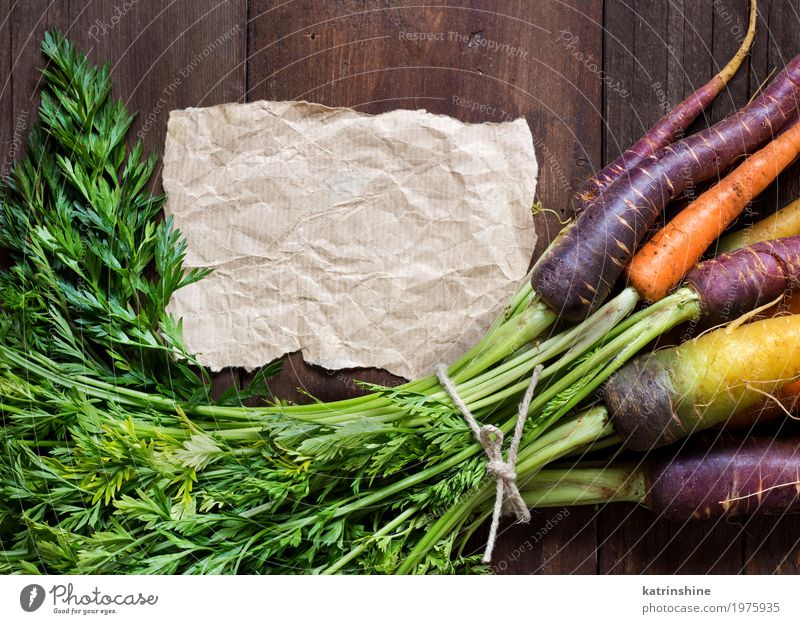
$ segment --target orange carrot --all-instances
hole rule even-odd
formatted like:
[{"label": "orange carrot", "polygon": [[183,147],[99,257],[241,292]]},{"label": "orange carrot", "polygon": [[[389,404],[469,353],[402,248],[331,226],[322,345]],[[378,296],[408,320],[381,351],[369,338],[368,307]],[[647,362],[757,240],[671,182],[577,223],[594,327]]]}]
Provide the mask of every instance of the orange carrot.
[{"label": "orange carrot", "polygon": [[629,265],[628,274],[631,283],[645,299],[651,302],[661,299],[675,286],[679,284],[685,275],[697,262],[708,248],[745,208],[752,199],[763,191],[800,153],[800,124],[796,124],[765,147],[748,158],[731,173],[682,211],[638,251]]}]

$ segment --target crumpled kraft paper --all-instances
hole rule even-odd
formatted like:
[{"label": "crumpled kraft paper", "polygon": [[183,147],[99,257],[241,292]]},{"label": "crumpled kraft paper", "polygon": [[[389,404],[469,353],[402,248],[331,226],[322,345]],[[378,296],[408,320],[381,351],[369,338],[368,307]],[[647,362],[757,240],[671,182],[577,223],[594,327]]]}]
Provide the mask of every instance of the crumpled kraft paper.
[{"label": "crumpled kraft paper", "polygon": [[211,276],[174,294],[169,310],[183,320],[186,345],[213,371],[227,366],[254,368],[301,348],[307,361],[332,369],[374,365],[407,378],[429,373],[437,362],[455,360],[481,337],[525,275],[535,243],[531,214],[537,170],[531,133],[524,119],[498,124],[469,124],[423,111],[398,110],[375,116],[309,102],[259,102],[174,111],[170,114],[164,160],[164,187],[168,197],[166,208],[188,241],[187,266],[214,268]]}]

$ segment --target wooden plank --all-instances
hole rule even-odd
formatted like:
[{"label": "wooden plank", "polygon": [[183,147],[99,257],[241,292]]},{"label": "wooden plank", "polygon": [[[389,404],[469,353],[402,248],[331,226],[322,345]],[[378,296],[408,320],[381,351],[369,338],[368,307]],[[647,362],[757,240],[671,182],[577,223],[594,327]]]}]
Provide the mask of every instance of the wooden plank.
[{"label": "wooden plank", "polygon": [[10,15],[11,29],[11,64],[12,112],[13,120],[28,119],[28,126],[36,119],[39,101],[38,90],[40,80],[39,68],[44,65],[39,48],[45,31],[49,28],[54,27],[66,32],[69,28],[66,3],[53,0],[33,0],[25,3],[13,2]]},{"label": "wooden plank", "polygon": [[[664,113],[708,81],[720,69],[713,60],[717,58],[712,49],[713,42],[706,38],[713,28],[713,11],[711,6],[686,0],[669,2],[667,31],[665,36],[667,45],[667,71],[664,106],[659,112]],[[700,124],[708,123],[710,115],[701,115]],[[744,76],[746,82],[746,72]]]},{"label": "wooden plank", "polygon": [[[24,4],[11,0],[2,0],[7,8],[2,14],[2,33],[0,40],[4,52],[0,53],[0,68],[4,58],[7,72],[2,74],[2,94],[0,98],[0,109],[3,119],[0,123],[0,153],[2,157],[0,164],[0,175],[6,175],[11,169],[13,162],[18,162],[26,153],[27,139],[31,126],[37,122],[39,100],[38,89],[41,68],[43,64],[39,48],[43,34],[47,28],[56,27],[65,30],[68,25],[64,3],[47,0],[33,0]],[[5,253],[0,251],[0,262]]]},{"label": "wooden plank", "polygon": [[8,174],[15,157],[21,146],[20,141],[21,137],[14,137],[17,124],[13,117],[12,108],[12,91],[11,72],[12,62],[11,39],[11,0],[0,0],[0,31],[0,178]]},{"label": "wooden plank", "polygon": [[[304,362],[301,352],[294,352],[284,357],[281,371],[268,380],[268,385],[272,394],[280,399],[299,403],[308,403],[315,400],[331,401],[359,396],[367,392],[359,383],[363,382],[388,386],[397,386],[405,380],[384,370],[373,368],[358,368],[342,370],[330,370]],[[251,383],[257,373],[242,372],[242,384],[246,387]],[[251,405],[258,402],[251,400]]]},{"label": "wooden plank", "polygon": [[139,0],[134,3],[99,3],[92,0],[72,0],[70,4],[71,38],[87,52],[94,63],[111,62],[115,96],[122,98],[130,109],[139,113],[132,132],[142,140],[148,150],[162,151],[169,111],[190,106],[204,106],[243,100],[245,88],[246,31],[247,0],[178,0],[167,3],[157,0]]},{"label": "wooden plank", "polygon": [[[713,26],[711,44],[713,55],[713,67],[708,76],[724,67],[740,46],[748,25],[749,13],[749,0],[718,0],[711,3],[713,15]],[[751,94],[749,86],[751,56],[745,61],[737,74],[731,79],[726,90],[715,100],[710,109],[710,114],[705,116],[705,124],[714,123],[731,114],[746,104]],[[760,40],[756,39],[751,49],[755,54],[761,49]],[[764,23],[757,23],[757,35],[764,35]],[[758,0],[759,9],[764,5],[763,0]],[[693,18],[691,11],[688,15]]]},{"label": "wooden plank", "polygon": [[604,163],[613,160],[643,134],[669,107],[671,91],[667,70],[669,61],[667,24],[670,20],[669,3],[649,3],[630,0],[608,0],[605,7],[604,31],[605,47],[604,69],[611,82],[604,92],[605,127],[604,132]]},{"label": "wooden plank", "polygon": [[[411,0],[366,6],[358,0],[338,0],[326,3],[276,3],[265,0],[253,0],[249,34],[248,99],[306,99],[334,106],[350,106],[373,114],[397,108],[423,108],[471,122],[500,121],[525,115],[532,130],[540,166],[539,197],[545,206],[568,217],[570,192],[600,163],[602,22],[602,2],[554,1],[532,3],[521,0],[474,0],[426,8]],[[586,510],[576,510],[513,563],[516,570],[594,572],[594,522],[585,517]],[[286,362],[282,375],[273,386],[278,394],[298,395],[293,388],[304,387],[320,397],[349,396],[353,391],[353,373],[330,373],[310,369],[297,354]],[[538,216],[539,253],[561,226],[552,214]],[[525,542],[538,530],[536,524],[512,529]],[[497,548],[500,555],[514,545],[503,538]]]},{"label": "wooden plank", "polygon": [[[594,551],[594,516],[584,508],[562,508],[556,509],[533,510],[530,525],[515,524],[511,519],[504,519],[498,532],[498,539],[493,556],[493,568],[496,574],[529,574],[533,573],[566,574],[582,574],[593,573],[596,565]],[[485,536],[488,529],[487,525],[480,534]]]},{"label": "wooden plank", "polygon": [[793,0],[759,0],[759,20],[757,29],[756,39],[751,57],[751,68],[749,84],[751,94],[755,92],[760,86],[778,71],[797,53],[797,47],[790,47],[797,38],[796,27],[800,17],[797,13],[797,3]]},{"label": "wooden plank", "polygon": [[233,387],[241,388],[241,370],[234,368],[226,368],[213,376],[212,381],[212,385],[210,394],[213,400],[219,399],[221,395]]},{"label": "wooden plank", "polygon": [[667,521],[656,516],[647,510],[630,505],[608,505],[601,513],[598,524],[599,572],[605,574],[738,574],[742,567],[742,554],[744,539],[744,531],[741,525],[723,520],[677,522]]},{"label": "wooden plank", "polygon": [[754,518],[745,525],[745,546],[743,572],[749,574],[800,574],[800,520],[793,516],[784,516],[777,518]]},{"label": "wooden plank", "polygon": [[99,3],[88,0],[74,0],[68,3],[57,0],[33,0],[25,3],[15,3],[11,16],[11,43],[13,102],[12,107],[14,118],[35,113],[38,103],[39,72],[35,69],[43,64],[39,48],[45,30],[52,27],[60,29],[96,63],[111,62],[115,96],[123,99],[130,109],[139,113],[132,133],[143,139],[146,149],[162,151],[167,117],[170,110],[188,106],[208,105],[243,99],[245,88],[246,26],[247,0],[179,0],[165,4],[157,0],[139,0],[134,3]]},{"label": "wooden plank", "polygon": [[[4,179],[11,171],[15,162],[21,155],[24,150],[25,141],[30,120],[27,115],[18,120],[14,118],[13,109],[12,77],[11,72],[12,65],[11,16],[11,0],[0,0],[0,35],[0,179]],[[7,252],[0,248],[0,266],[5,267],[7,260]]]},{"label": "wooden plank", "polygon": [[[763,76],[779,72],[800,50],[800,0],[762,0],[759,5],[765,4],[764,9],[768,16],[766,44],[766,65],[759,74]],[[772,197],[768,196],[766,204],[768,210],[776,209],[788,201],[800,195],[800,167],[796,164],[786,169],[772,190]],[[750,86],[753,94],[758,85],[752,80]]]},{"label": "wooden plank", "polygon": [[[748,93],[750,98],[768,83],[782,67],[788,59],[777,47],[776,37],[781,38],[784,30],[783,24],[788,16],[781,11],[787,3],[779,3],[780,7],[769,0],[759,0],[759,17],[755,42],[749,60]],[[772,185],[753,202],[753,206],[739,219],[738,224],[750,222],[778,208],[781,202],[776,185]],[[779,17],[777,26],[775,13]]]},{"label": "wooden plank", "polygon": [[570,507],[561,509],[545,510],[538,514],[531,529],[534,541],[540,536],[538,543],[541,547],[534,549],[533,570],[543,574],[595,574],[597,569],[597,513],[592,507]]},{"label": "wooden plank", "polygon": [[600,574],[736,574],[741,568],[742,529],[723,520],[712,522],[691,521],[683,523],[665,521],[657,518],[649,511],[629,505],[612,505],[602,512],[599,524]]}]

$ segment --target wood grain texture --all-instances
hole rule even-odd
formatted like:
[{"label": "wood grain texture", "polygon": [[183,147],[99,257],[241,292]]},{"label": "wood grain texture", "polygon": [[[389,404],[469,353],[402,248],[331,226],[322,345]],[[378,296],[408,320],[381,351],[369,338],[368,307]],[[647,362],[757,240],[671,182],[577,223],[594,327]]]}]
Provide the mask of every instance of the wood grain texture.
[{"label": "wood grain texture", "polygon": [[[279,373],[269,378],[268,383],[271,393],[283,400],[299,403],[309,403],[316,400],[325,401],[333,401],[357,396],[367,393],[360,382],[392,387],[404,383],[404,379],[382,369],[370,368],[361,368],[330,370],[306,362],[303,358],[301,352],[294,352],[281,358],[283,367]],[[258,373],[242,371],[242,385],[248,387]],[[259,400],[250,400],[248,405],[257,405]]]},{"label": "wood grain texture", "polygon": [[8,175],[18,149],[17,145],[22,137],[15,140],[13,136],[15,124],[12,115],[12,80],[11,69],[12,65],[11,32],[11,15],[10,10],[11,0],[0,0],[0,42],[0,112],[4,113],[0,117],[0,176]]},{"label": "wood grain texture", "polygon": [[666,27],[670,22],[669,3],[638,2],[631,0],[611,0],[605,4],[605,48],[604,69],[612,84],[605,89],[604,98],[605,121],[604,134],[604,161],[609,163],[640,137],[671,105],[669,89],[671,82],[667,73],[669,57]]},{"label": "wood grain texture", "polygon": [[45,31],[52,27],[58,28],[65,32],[69,32],[68,10],[67,3],[54,0],[33,0],[24,3],[13,0],[10,12],[11,34],[11,57],[12,119],[28,118],[34,121],[39,102],[38,89],[40,82],[40,68],[44,65],[40,52],[40,45]]},{"label": "wood grain texture", "polygon": [[748,574],[800,574],[800,519],[791,515],[779,518],[753,518],[744,526],[745,536],[744,566],[741,571]]},{"label": "wood grain texture", "polygon": [[[533,511],[530,525],[514,524],[510,519],[504,519],[498,533],[499,537],[493,556],[493,570],[498,574],[593,574],[596,569],[595,526],[593,509],[585,508],[553,508]],[[476,543],[475,552],[481,551],[484,545]],[[488,530],[487,526],[478,534],[485,536]]]},{"label": "wood grain texture", "polygon": [[626,505],[613,505],[603,510],[599,523],[599,573],[610,574],[735,574],[742,570],[743,533],[740,526],[727,523],[723,520],[680,523],[661,520],[646,510]]},{"label": "wood grain texture", "polygon": [[[600,2],[525,2],[520,0],[447,2],[428,8],[411,1],[366,3],[354,0],[319,3],[282,3],[254,0],[251,8],[248,99],[304,99],[335,106],[350,106],[373,114],[397,108],[423,108],[471,122],[500,121],[526,115],[537,142],[546,146],[551,167],[544,159],[538,195],[547,206],[567,215],[567,185],[573,185],[588,173],[587,159],[594,159],[599,125],[600,80],[587,70],[558,41],[561,28],[576,35],[578,52],[601,59]],[[542,235],[555,233],[554,223],[542,217]]]},{"label": "wood grain texture", "polygon": [[[540,167],[539,199],[549,208],[569,217],[571,193],[585,177],[621,152],[667,109],[710,78],[734,53],[747,22],[747,0],[672,0],[663,3],[644,0],[441,0],[428,7],[416,0],[139,0],[122,16],[114,3],[89,0],[0,0],[0,76],[9,76],[0,94],[0,143],[7,151],[18,118],[36,111],[40,40],[46,28],[56,25],[98,61],[111,61],[116,95],[141,114],[135,126],[149,149],[162,150],[169,109],[255,99],[304,99],[376,113],[397,108],[423,108],[471,122],[499,121],[525,115],[534,135]],[[526,527],[505,522],[496,551],[497,573],[797,573],[800,569],[800,518],[790,518],[679,525],[658,520],[644,510],[621,504],[613,507],[540,511]],[[718,120],[744,104],[771,72],[800,51],[800,0],[760,0],[759,31],[750,60],[693,130]],[[359,393],[356,379],[393,385],[399,379],[379,370],[329,371],[306,365],[298,352],[285,358],[284,370],[270,385],[278,397],[304,401],[304,392],[326,401]],[[756,205],[765,211],[800,193],[799,168],[794,165]],[[214,395],[250,380],[242,371],[228,370],[214,378]],[[560,227],[554,214],[538,215],[539,252]]]},{"label": "wood grain texture", "polygon": [[[738,0],[720,0],[712,5],[711,11],[712,21],[712,37],[709,44],[710,51],[713,56],[713,63],[708,75],[718,72],[736,52],[740,45],[747,28],[749,16],[749,2]],[[701,123],[714,123],[733,113],[747,103],[753,92],[749,87],[752,55],[745,60],[739,71],[730,81],[726,90],[713,102],[709,113]],[[765,29],[759,20],[756,25],[757,35]],[[698,51],[699,54],[709,58],[709,52]],[[759,13],[763,8],[764,2],[758,1]],[[759,43],[755,42],[751,50],[757,49]],[[693,12],[688,14],[693,17]]]},{"label": "wood grain texture", "polygon": [[[767,77],[776,74],[800,49],[800,0],[766,0],[759,3],[762,13],[766,18],[756,43],[757,47],[754,51],[753,69],[750,81],[750,95],[752,96]],[[786,169],[765,195],[761,203],[762,211],[772,210],[800,195],[800,166],[797,163]]]},{"label": "wood grain texture", "polygon": [[192,106],[204,106],[243,100],[245,89],[246,29],[247,0],[142,0],[132,3],[129,12],[122,12],[119,7],[125,5],[91,0],[70,0],[71,39],[88,51],[92,62],[110,62],[116,97],[123,99],[131,110],[139,112],[133,131],[144,143],[147,150],[162,151],[169,111]]},{"label": "wood grain texture", "polygon": [[[705,3],[698,3],[691,0],[677,0],[668,3],[668,20],[663,37],[666,43],[667,61],[663,100],[659,98],[661,106],[660,113],[682,101],[687,95],[700,87],[720,69],[714,61],[718,56],[714,55],[712,48],[712,41],[706,37],[713,28],[713,8]],[[735,46],[739,44],[732,36],[729,42]],[[702,121],[707,121],[710,115],[701,115]],[[746,72],[744,76],[746,83]]]},{"label": "wood grain texture", "polygon": [[15,153],[18,149],[17,144],[22,137],[14,139],[14,128],[16,124],[10,113],[12,109],[12,92],[11,69],[12,64],[11,43],[11,16],[10,12],[11,0],[0,0],[0,109],[3,113],[0,117],[0,176],[7,174],[14,159]]}]

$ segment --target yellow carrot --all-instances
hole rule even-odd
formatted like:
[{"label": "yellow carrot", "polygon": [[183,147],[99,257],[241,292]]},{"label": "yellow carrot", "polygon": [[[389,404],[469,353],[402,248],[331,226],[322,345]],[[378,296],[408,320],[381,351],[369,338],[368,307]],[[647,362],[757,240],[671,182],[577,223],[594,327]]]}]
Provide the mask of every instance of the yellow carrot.
[{"label": "yellow carrot", "polygon": [[781,387],[800,377],[800,315],[791,315],[753,322],[730,331],[726,328],[719,329],[678,346],[639,356],[612,376],[606,386],[604,398],[616,431],[627,447],[636,450],[646,450],[672,442],[689,434],[727,421],[731,416],[752,406],[767,395],[775,395]]},{"label": "yellow carrot", "polygon": [[715,248],[715,253],[726,253],[759,242],[767,241],[786,237],[800,235],[800,199],[795,199],[779,210],[750,226],[722,237]]}]

